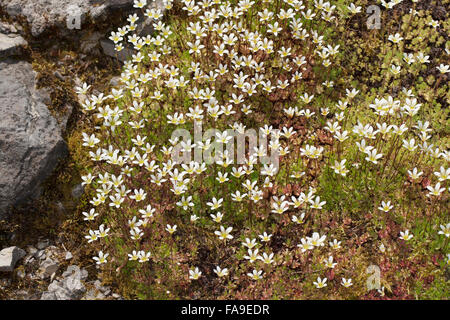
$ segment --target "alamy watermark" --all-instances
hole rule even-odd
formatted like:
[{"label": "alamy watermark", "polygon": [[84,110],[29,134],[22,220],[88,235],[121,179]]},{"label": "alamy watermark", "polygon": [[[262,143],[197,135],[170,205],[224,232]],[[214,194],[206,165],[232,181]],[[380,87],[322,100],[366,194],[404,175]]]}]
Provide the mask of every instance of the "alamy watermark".
[{"label": "alamy watermark", "polygon": [[67,14],[66,21],[67,28],[70,30],[79,29],[77,30],[81,29],[82,12],[81,8],[77,5],[72,4],[68,6],[66,10]]},{"label": "alamy watermark", "polygon": [[203,131],[202,121],[194,121],[194,136],[187,129],[177,129],[172,133],[171,140],[177,142],[174,146],[171,152],[172,160],[177,163],[189,164],[192,161],[209,165],[214,163],[219,164],[226,161],[230,164],[247,164],[249,157],[254,157],[255,161],[259,161],[264,167],[264,171],[269,175],[277,174],[279,167],[279,151],[280,143],[278,138],[271,136],[270,143],[268,136],[260,129],[258,133],[255,129],[228,129],[223,131],[213,128]]},{"label": "alamy watermark", "polygon": [[370,275],[366,281],[366,286],[368,291],[376,289],[376,290],[380,290],[381,288],[381,272],[379,266],[375,265],[369,265],[366,270],[366,274]]},{"label": "alamy watermark", "polygon": [[379,6],[376,5],[372,5],[368,7],[367,6],[366,13],[370,15],[367,19],[367,28],[371,30],[374,29],[380,29],[381,27],[381,10]]}]

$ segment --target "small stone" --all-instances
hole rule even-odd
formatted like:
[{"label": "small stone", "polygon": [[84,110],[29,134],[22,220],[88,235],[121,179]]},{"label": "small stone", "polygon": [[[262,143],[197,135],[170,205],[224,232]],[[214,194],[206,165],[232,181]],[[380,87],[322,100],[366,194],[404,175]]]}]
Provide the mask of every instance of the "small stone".
[{"label": "small stone", "polygon": [[4,249],[0,251],[0,271],[6,272],[10,272],[13,271],[16,264],[18,260],[19,260],[25,256],[25,251],[17,247],[10,247]]},{"label": "small stone", "polygon": [[111,289],[109,287],[103,286],[102,285],[100,280],[96,280],[93,284],[96,289],[101,292],[105,295],[109,295],[111,293]]},{"label": "small stone", "polygon": [[48,287],[48,291],[43,293],[41,297],[41,300],[71,300],[70,293],[64,286],[64,283],[63,283],[59,281],[53,281]]},{"label": "small stone", "polygon": [[12,33],[14,34],[18,32],[17,28],[14,26],[5,22],[1,21],[0,22],[0,33],[6,34],[10,34]]},{"label": "small stone", "polygon": [[102,286],[100,281],[99,280],[95,280],[93,284],[96,289],[99,290],[100,290],[100,289]]},{"label": "small stone", "polygon": [[73,276],[77,278],[77,279],[84,280],[88,277],[88,273],[85,269],[81,269],[77,266],[76,265],[72,265],[67,268],[67,270],[61,275],[65,278],[67,278]]},{"label": "small stone", "polygon": [[80,280],[74,277],[68,277],[64,282],[67,289],[72,297],[75,298],[79,299],[81,296],[86,290],[85,286],[82,284]]},{"label": "small stone", "polygon": [[96,296],[95,294],[95,290],[91,289],[86,293],[86,294],[83,299],[86,300],[95,300]]},{"label": "small stone", "polygon": [[26,251],[29,253],[27,254],[34,255],[37,251],[38,250],[34,247],[30,245],[28,247],[27,245]]},{"label": "small stone", "polygon": [[26,257],[24,261],[24,264],[28,264],[32,263],[35,259],[33,255]]},{"label": "small stone", "polygon": [[96,299],[98,300],[102,300],[106,298],[104,294],[100,292],[96,295]]},{"label": "small stone", "polygon": [[36,247],[38,248],[36,249],[42,250],[46,248],[50,245],[50,241],[47,239],[39,241]]},{"label": "small stone", "polygon": [[73,258],[73,256],[71,252],[69,251],[67,251],[65,256],[65,260],[69,260]]},{"label": "small stone", "polygon": [[43,292],[42,296],[41,296],[40,300],[57,300],[57,298],[54,292],[50,292],[46,291],[48,292]]},{"label": "small stone", "polygon": [[45,277],[49,277],[56,272],[59,268],[59,264],[50,258],[48,258],[44,261],[43,261],[40,267],[41,272],[42,270],[42,275]]},{"label": "small stone", "polygon": [[35,258],[38,259],[42,260],[46,259],[46,256],[47,258],[45,251],[43,250],[39,250],[41,251],[37,251],[34,255]]},{"label": "small stone", "polygon": [[51,256],[52,255],[58,255],[60,249],[58,247],[51,245],[52,246],[48,246],[45,250],[47,254],[47,255]]},{"label": "small stone", "polygon": [[60,281],[54,280],[48,287],[48,291],[44,292],[41,297],[41,300],[76,300],[80,299],[82,295],[87,291],[84,285],[80,280],[72,276]]}]

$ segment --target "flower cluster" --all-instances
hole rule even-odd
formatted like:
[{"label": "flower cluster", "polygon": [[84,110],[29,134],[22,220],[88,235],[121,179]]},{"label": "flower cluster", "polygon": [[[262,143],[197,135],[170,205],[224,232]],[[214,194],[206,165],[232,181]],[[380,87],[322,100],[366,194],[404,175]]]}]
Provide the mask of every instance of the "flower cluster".
[{"label": "flower cluster", "polygon": [[[360,276],[340,266],[342,250],[347,239],[326,225],[327,214],[341,221],[347,213],[341,202],[367,197],[377,227],[383,228],[386,217],[400,207],[399,198],[387,198],[389,186],[405,183],[422,195],[421,178],[425,171],[430,179],[424,201],[440,208],[448,194],[447,181],[450,177],[449,152],[434,144],[431,124],[422,117],[424,105],[411,90],[405,89],[398,94],[369,99],[356,85],[344,86],[332,74],[342,46],[327,37],[319,26],[330,27],[345,14],[359,14],[362,8],[352,3],[342,9],[322,0],[304,3],[299,0],[259,1],[184,0],[179,4],[164,0],[164,8],[170,12],[165,20],[161,9],[149,6],[145,0],[135,0],[139,13],[128,16],[128,24],[110,34],[117,53],[128,47],[136,51],[124,65],[119,85],[106,93],[92,93],[88,83],[77,88],[83,110],[90,118],[91,131],[81,133],[90,165],[82,178],[92,195],[89,211],[82,213],[89,226],[86,238],[89,243],[98,245],[97,264],[131,265],[144,270],[154,270],[149,261],[169,260],[175,265],[187,265],[186,278],[201,281],[202,275],[214,273],[220,279],[241,273],[257,283],[285,263],[286,254],[278,248],[274,239],[286,235],[281,246],[290,252],[289,257],[318,265],[321,275],[310,282],[317,288],[327,287],[329,270],[334,269],[341,276],[336,283],[345,288],[354,286],[352,278]],[[228,144],[235,137],[227,133],[230,128],[239,133],[250,127],[269,139],[268,147],[260,146],[246,151],[245,163],[236,165],[233,153],[217,151],[216,146]],[[171,137],[170,133],[178,128],[191,129],[200,121],[209,128],[218,129],[211,137],[193,141]],[[209,245],[213,267],[183,262],[179,255],[197,255],[195,246]],[[171,157],[177,148],[184,154],[209,153],[217,160],[213,165],[201,160],[182,163]],[[142,36],[135,32],[141,19],[153,19],[154,35]],[[403,53],[404,64],[429,63],[429,57],[420,53]],[[415,241],[412,221],[407,221],[396,237],[402,241]],[[258,160],[266,156],[269,151],[280,156],[280,169]],[[389,34],[388,41],[397,46],[405,40],[401,33]],[[449,223],[440,226],[439,235],[450,236]],[[401,66],[393,64],[389,70],[395,76],[400,73]],[[441,64],[438,69],[442,76],[449,72],[449,66]],[[163,242],[170,246],[170,259],[163,251]],[[383,4],[391,9],[399,1]],[[437,170],[429,174],[430,162]],[[179,16],[170,14],[177,8]]]}]

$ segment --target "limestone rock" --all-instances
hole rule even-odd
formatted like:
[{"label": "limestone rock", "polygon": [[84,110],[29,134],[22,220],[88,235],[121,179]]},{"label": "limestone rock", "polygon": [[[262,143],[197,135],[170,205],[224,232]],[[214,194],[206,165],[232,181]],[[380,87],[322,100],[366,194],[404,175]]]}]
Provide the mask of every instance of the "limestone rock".
[{"label": "limestone rock", "polygon": [[21,54],[20,53],[22,48],[27,45],[27,43],[21,36],[14,34],[8,34],[0,33],[0,58],[6,58],[12,56]]},{"label": "limestone rock", "polygon": [[61,136],[60,129],[56,120],[50,113],[46,105],[51,100],[45,90],[37,90],[35,86],[36,76],[29,63],[12,59],[7,59],[0,63],[0,108],[2,115],[0,122],[0,217],[5,214],[8,207],[19,204],[30,198],[38,195],[41,182],[52,172],[59,159],[65,155],[67,151],[65,142]]},{"label": "limestone rock", "polygon": [[47,30],[53,28],[57,28],[63,31],[68,31],[81,28],[78,24],[80,21],[81,25],[89,15],[92,19],[106,18],[109,11],[126,7],[132,8],[133,0],[41,0],[0,0],[0,7],[4,8],[9,15],[13,17],[21,16],[25,17],[31,28],[31,33],[35,38]]},{"label": "limestone rock", "polygon": [[84,281],[87,277],[87,271],[78,267],[73,265],[74,266],[69,266],[67,270],[63,274],[63,279],[53,281],[48,287],[48,291],[44,292],[41,297],[41,300],[76,300],[81,299],[82,295],[86,292],[86,288],[82,281]]},{"label": "limestone rock", "polygon": [[5,272],[9,272],[13,271],[17,261],[24,257],[26,253],[25,251],[17,247],[9,247],[0,251],[0,271]]},{"label": "limestone rock", "polygon": [[50,258],[48,258],[42,262],[40,266],[40,269],[42,273],[43,278],[49,277],[53,275],[59,269],[59,265],[58,262]]}]

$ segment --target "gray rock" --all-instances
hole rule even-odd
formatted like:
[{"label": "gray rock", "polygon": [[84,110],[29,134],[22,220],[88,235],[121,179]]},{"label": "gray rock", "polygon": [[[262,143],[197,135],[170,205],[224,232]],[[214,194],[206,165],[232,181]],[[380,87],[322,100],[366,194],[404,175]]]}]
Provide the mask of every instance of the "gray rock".
[{"label": "gray rock", "polygon": [[44,250],[39,250],[41,251],[37,251],[34,255],[35,258],[41,260],[47,259],[46,258],[47,256]]},{"label": "gray rock", "polygon": [[102,286],[101,281],[99,280],[95,280],[93,284],[94,286],[97,290],[101,290]]},{"label": "gray rock", "polygon": [[36,76],[29,63],[10,59],[0,62],[0,103],[2,114],[0,125],[0,216],[5,214],[8,207],[20,204],[32,197],[38,196],[41,182],[50,174],[56,165],[58,160],[66,154],[67,150],[66,145],[60,134],[60,129],[57,122],[50,113],[45,103],[51,99],[45,90],[37,90],[35,86]]},{"label": "gray rock", "polygon": [[27,254],[34,255],[38,250],[36,248],[30,245],[29,244],[26,248],[26,251],[29,253]]},{"label": "gray rock", "polygon": [[90,289],[83,298],[85,300],[96,300],[96,291],[94,289]]},{"label": "gray rock", "polygon": [[102,286],[101,281],[97,280],[93,283],[96,289],[106,296],[110,294],[111,292],[111,291],[110,287],[104,286]]},{"label": "gray rock", "polygon": [[[115,51],[115,45],[112,40],[106,39],[102,39],[100,42],[104,54],[117,59],[122,62],[129,60],[136,51],[130,47],[126,47],[120,52]],[[146,17],[140,12],[137,12],[139,19],[137,23],[137,27],[135,33],[142,37],[153,33],[154,31],[153,25],[154,19]],[[149,3],[148,8],[152,8],[160,10],[164,15],[165,9],[164,2],[160,0],[156,0]]]},{"label": "gray rock", "polygon": [[24,264],[29,264],[34,263],[32,262],[36,259],[35,258],[33,255],[29,255],[31,256],[26,257],[24,261]]},{"label": "gray rock", "polygon": [[17,261],[24,257],[26,253],[25,251],[17,247],[9,247],[0,251],[0,271],[5,272],[9,272],[13,271]]},{"label": "gray rock", "polygon": [[41,297],[40,300],[57,300],[56,294],[53,292],[45,291],[47,292],[43,292]]},{"label": "gray rock", "polygon": [[59,268],[59,266],[58,262],[50,258],[48,258],[42,262],[40,266],[41,273],[44,278],[52,276]]},{"label": "gray rock", "polygon": [[16,26],[10,24],[2,21],[0,21],[0,33],[7,34],[14,34],[18,32],[18,28],[17,30]]},{"label": "gray rock", "polygon": [[84,269],[80,269],[79,267],[75,265],[72,265],[67,268],[67,270],[61,275],[65,278],[72,277],[72,276],[80,280],[86,280],[88,276],[88,272]]},{"label": "gray rock", "polygon": [[136,53],[135,50],[129,48],[125,48],[121,51],[119,52],[115,51],[115,46],[113,42],[111,40],[107,39],[103,39],[99,42],[103,50],[103,53],[109,56],[117,59],[122,62],[124,62],[128,60],[132,55]]},{"label": "gray rock", "polygon": [[57,201],[55,204],[56,206],[56,210],[57,210],[59,214],[64,214],[66,211],[66,209],[64,205],[61,201]]},{"label": "gray rock", "polygon": [[63,281],[59,281],[55,280],[49,285],[48,290],[48,291],[44,292],[41,297],[41,300],[71,300],[74,298],[69,290],[65,287],[65,283]]},{"label": "gray rock", "polygon": [[106,298],[106,297],[103,293],[99,292],[96,296],[95,299],[98,300],[102,300]]},{"label": "gray rock", "polygon": [[42,250],[46,248],[50,245],[50,241],[47,239],[45,240],[43,240],[39,241],[36,247],[38,248],[36,249]]},{"label": "gray rock", "polygon": [[[85,22],[87,15],[96,20],[107,17],[110,10],[119,9],[127,7],[132,8],[133,0],[105,0],[101,1],[87,0],[0,0],[0,7],[3,7],[11,17],[24,16],[31,28],[31,32],[34,37],[41,35],[45,31],[51,28],[57,28],[65,32],[77,29]],[[80,26],[77,25],[80,21]]]},{"label": "gray rock", "polygon": [[0,33],[0,58],[5,58],[16,55],[20,55],[22,51],[23,47],[27,46],[27,42],[21,36],[14,34],[8,34]]},{"label": "gray rock", "polygon": [[82,282],[87,276],[87,271],[84,278],[83,271],[77,266],[69,266],[67,270],[63,274],[63,279],[59,281],[57,280],[53,281],[48,287],[48,291],[44,292],[41,297],[41,300],[76,300],[81,299],[82,295],[86,292],[86,288]]},{"label": "gray rock", "polygon": [[78,279],[72,276],[66,279],[65,280],[65,285],[68,290],[75,296],[81,296],[86,290],[85,286],[81,283],[80,279]]}]

